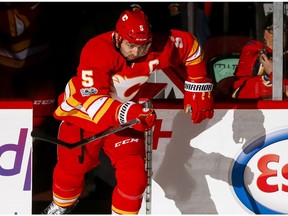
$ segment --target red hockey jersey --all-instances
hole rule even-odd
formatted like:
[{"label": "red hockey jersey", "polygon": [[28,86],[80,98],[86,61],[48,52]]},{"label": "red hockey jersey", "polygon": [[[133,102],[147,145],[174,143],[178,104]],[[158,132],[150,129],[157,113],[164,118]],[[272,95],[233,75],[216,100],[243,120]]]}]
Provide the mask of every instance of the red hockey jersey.
[{"label": "red hockey jersey", "polygon": [[203,59],[203,53],[195,37],[190,33],[177,30],[171,30],[170,36],[154,35],[150,51],[147,55],[132,62],[128,62],[115,47],[113,36],[115,32],[108,32],[92,38],[84,47],[82,51],[76,77],[72,78],[67,85],[64,98],[57,110],[54,112],[57,119],[69,121],[77,125],[94,130],[96,124],[102,129],[101,123],[107,127],[107,123],[116,124],[115,115],[118,106],[122,103],[133,99],[141,87],[148,79],[150,75],[160,69],[168,67],[181,66],[187,71],[187,77],[206,77],[206,72],[205,63]]},{"label": "red hockey jersey", "polygon": [[234,91],[232,95],[233,98],[255,98],[253,99],[268,97],[272,96],[272,73],[269,74],[265,72],[263,67],[258,58],[259,56],[259,51],[265,49],[267,53],[267,56],[272,56],[272,50],[268,47],[267,47],[262,43],[258,41],[250,41],[242,49],[238,65],[235,71],[236,80],[233,87]]}]

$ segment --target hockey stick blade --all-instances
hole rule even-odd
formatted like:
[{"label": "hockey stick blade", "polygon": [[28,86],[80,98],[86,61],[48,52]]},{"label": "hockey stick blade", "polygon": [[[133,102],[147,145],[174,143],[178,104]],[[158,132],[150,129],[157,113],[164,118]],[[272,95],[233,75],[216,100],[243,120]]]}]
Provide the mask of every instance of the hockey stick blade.
[{"label": "hockey stick blade", "polygon": [[140,122],[141,121],[137,118],[134,119],[129,121],[123,124],[109,128],[105,130],[104,131],[90,137],[82,139],[83,140],[73,143],[69,143],[61,140],[42,131],[38,130],[33,130],[31,133],[32,138],[39,140],[45,141],[54,144],[63,146],[69,149],[73,149],[80,146],[85,145],[91,142],[96,140],[107,136],[123,130],[132,126]]}]

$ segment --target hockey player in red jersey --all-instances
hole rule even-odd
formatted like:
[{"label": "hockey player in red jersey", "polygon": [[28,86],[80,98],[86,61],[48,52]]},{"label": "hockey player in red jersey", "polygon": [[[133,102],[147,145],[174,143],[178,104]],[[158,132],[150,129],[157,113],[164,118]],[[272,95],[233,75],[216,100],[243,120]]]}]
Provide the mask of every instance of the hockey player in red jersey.
[{"label": "hockey player in red jersey", "polygon": [[233,87],[232,98],[243,98],[256,99],[271,98],[272,94],[272,77],[273,63],[272,59],[273,39],[273,15],[272,13],[266,16],[266,21],[264,25],[264,42],[256,41],[254,40],[247,43],[242,49],[238,65],[235,72],[235,76],[236,78]]},{"label": "hockey player in red jersey", "polygon": [[58,161],[53,174],[53,201],[42,213],[47,214],[66,214],[76,205],[84,184],[84,174],[99,164],[98,153],[102,147],[115,169],[117,182],[112,195],[112,212],[118,214],[137,214],[141,206],[142,199],[147,183],[147,175],[145,169],[145,158],[144,131],[151,129],[156,118],[155,112],[151,109],[144,108],[133,99],[141,87],[156,70],[171,66],[183,66],[187,73],[187,79],[185,83],[184,110],[188,112],[192,111],[192,123],[199,123],[205,119],[213,118],[213,99],[211,94],[212,84],[206,76],[206,71],[201,48],[193,35],[187,32],[172,30],[170,35],[152,35],[151,27],[145,14],[139,8],[135,10],[127,10],[122,13],[116,24],[116,30],[102,34],[91,39],[87,43],[82,50],[76,76],[71,79],[66,86],[64,94],[59,99],[59,105],[54,114],[56,119],[62,120],[59,130],[58,138],[68,142],[74,142],[102,131],[109,127],[124,123],[134,118],[138,118],[142,121],[133,127],[87,144],[84,148],[68,149],[58,145]]}]

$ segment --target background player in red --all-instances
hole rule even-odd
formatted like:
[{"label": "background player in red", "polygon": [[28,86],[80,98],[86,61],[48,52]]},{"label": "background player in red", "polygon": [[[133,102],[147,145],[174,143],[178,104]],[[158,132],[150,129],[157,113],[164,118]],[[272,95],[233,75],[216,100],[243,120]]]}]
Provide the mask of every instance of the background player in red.
[{"label": "background player in red", "polygon": [[247,43],[242,49],[238,65],[235,72],[236,79],[235,79],[233,87],[232,98],[252,98],[256,99],[265,98],[270,98],[272,95],[272,77],[273,63],[272,59],[273,39],[273,15],[272,13],[266,16],[266,21],[264,27],[264,41],[262,42],[253,40]]},{"label": "background player in red", "polygon": [[137,117],[142,121],[133,127],[88,144],[83,148],[78,148],[70,150],[60,146],[58,148],[58,160],[53,175],[53,201],[42,213],[47,214],[64,214],[70,212],[77,202],[83,188],[85,173],[99,164],[98,154],[101,147],[109,157],[116,172],[117,183],[113,191],[112,204],[112,212],[119,214],[137,214],[141,206],[142,199],[147,183],[147,175],[145,169],[145,158],[144,131],[148,130],[153,126],[156,116],[153,110],[144,108],[133,99],[142,86],[153,72],[166,67],[181,66],[187,73],[187,79],[185,83],[184,108],[186,112],[192,111],[192,123],[199,123],[206,118],[211,119],[213,115],[213,99],[211,93],[212,87],[211,80],[206,77],[206,71],[201,48],[195,37],[190,33],[171,29],[170,35],[152,35],[151,27],[145,14],[138,8],[133,10],[127,10],[123,12],[117,22],[115,31],[104,33],[89,40],[82,50],[76,76],[70,79],[66,86],[65,91],[59,98],[59,105],[54,114],[55,118],[61,120],[58,137],[67,142],[75,142],[83,138],[102,131],[109,127],[123,123]]}]

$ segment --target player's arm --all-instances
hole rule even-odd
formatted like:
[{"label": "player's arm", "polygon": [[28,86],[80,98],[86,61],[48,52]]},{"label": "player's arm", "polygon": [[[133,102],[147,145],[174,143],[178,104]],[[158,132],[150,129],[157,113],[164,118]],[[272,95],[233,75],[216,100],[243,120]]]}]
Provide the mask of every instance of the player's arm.
[{"label": "player's arm", "polygon": [[261,49],[263,45],[258,42],[250,42],[249,44],[243,47],[239,61],[236,69],[235,74],[236,79],[233,87],[234,89],[232,96],[232,98],[249,98],[255,99],[265,97],[270,97],[272,94],[272,68],[273,70],[272,60],[267,57],[265,53],[262,53]]},{"label": "player's arm", "polygon": [[187,48],[183,50],[186,53],[185,58],[185,64],[188,75],[184,88],[184,111],[187,113],[192,112],[191,118],[193,123],[199,123],[207,118],[210,119],[214,116],[212,91],[213,87],[212,80],[207,77],[206,67],[204,59],[204,55],[202,49],[197,40],[193,35],[188,35],[188,39],[184,37],[183,44]]},{"label": "player's arm", "polygon": [[54,113],[54,117],[60,120],[64,120],[94,133],[98,133],[112,126],[115,126],[126,122],[135,118],[140,118],[140,123],[133,126],[136,130],[144,131],[149,130],[153,126],[156,116],[153,109],[146,109],[142,107],[142,105],[132,102],[121,103],[118,101],[112,98],[107,94],[98,94],[97,88],[92,86],[88,88],[82,86],[82,80],[78,77],[74,77],[66,84],[65,92],[60,100],[59,106]]},{"label": "player's arm", "polygon": [[235,89],[233,91],[232,98],[255,99],[269,97],[271,97],[272,93],[272,84],[268,76],[267,80],[264,76],[255,76],[253,77],[238,77],[235,82],[234,87],[235,85]]}]

